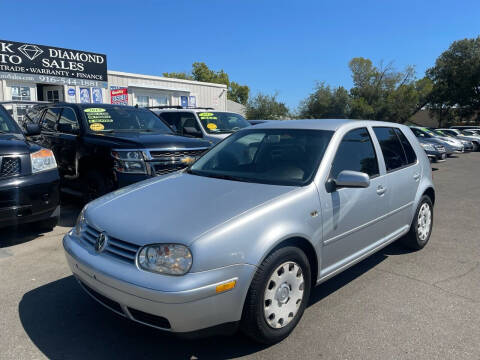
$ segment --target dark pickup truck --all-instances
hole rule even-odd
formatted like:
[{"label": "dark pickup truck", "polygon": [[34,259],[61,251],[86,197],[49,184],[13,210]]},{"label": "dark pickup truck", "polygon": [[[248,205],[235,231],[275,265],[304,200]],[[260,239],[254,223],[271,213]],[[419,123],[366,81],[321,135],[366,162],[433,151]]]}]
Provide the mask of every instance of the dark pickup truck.
[{"label": "dark pickup truck", "polygon": [[33,143],[28,142],[19,127],[4,108],[0,104],[0,227],[15,226],[26,223],[35,223],[48,231],[55,226],[60,215],[59,198],[59,176],[54,155],[51,151]]},{"label": "dark pickup truck", "polygon": [[169,126],[148,109],[128,106],[101,104],[87,104],[56,103],[45,105],[38,105],[29,110],[27,117],[26,131],[34,136],[28,137],[31,141],[52,149],[57,160],[62,183],[62,189],[73,194],[82,196],[85,201],[89,201],[113,190],[154,176],[159,176],[180,170],[186,167],[210,147],[210,143],[202,140],[176,135]]}]

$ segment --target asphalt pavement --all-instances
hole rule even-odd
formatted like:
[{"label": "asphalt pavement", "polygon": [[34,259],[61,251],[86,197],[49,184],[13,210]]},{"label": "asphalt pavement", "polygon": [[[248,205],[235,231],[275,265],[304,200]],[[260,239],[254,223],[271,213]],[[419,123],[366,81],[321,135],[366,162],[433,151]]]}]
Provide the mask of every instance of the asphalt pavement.
[{"label": "asphalt pavement", "polygon": [[48,233],[39,233],[27,227],[18,230],[6,229],[0,231],[0,359],[207,359],[230,359],[243,357],[254,359],[480,359],[480,152],[459,155],[442,163],[432,164],[437,191],[433,233],[427,248],[417,252],[407,251],[397,244],[393,244],[313,290],[310,304],[296,330],[281,343],[268,347],[255,344],[240,334],[230,337],[217,337],[191,341],[177,338],[159,331],[124,320],[107,310],[83,293],[69,272],[63,253],[61,242],[63,234],[72,226],[80,209],[74,205],[64,205],[60,225]]}]

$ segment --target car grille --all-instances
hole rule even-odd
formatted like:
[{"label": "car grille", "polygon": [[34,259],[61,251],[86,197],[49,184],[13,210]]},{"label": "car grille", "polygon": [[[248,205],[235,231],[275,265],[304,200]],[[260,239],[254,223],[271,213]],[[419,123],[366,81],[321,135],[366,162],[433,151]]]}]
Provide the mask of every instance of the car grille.
[{"label": "car grille", "polygon": [[21,159],[18,157],[2,157],[4,158],[0,158],[1,165],[0,172],[0,177],[7,177],[19,175],[21,170]]},{"label": "car grille", "polygon": [[155,164],[154,167],[154,171],[157,176],[163,175],[178,171],[183,169],[188,165],[180,164]]},{"label": "car grille", "polygon": [[152,173],[153,173],[157,176],[163,175],[175,172],[181,170],[185,168],[191,164],[191,159],[187,158],[192,158],[195,160],[203,154],[207,149],[203,149],[189,150],[167,151],[159,151],[161,150],[150,151],[150,155],[152,159],[149,163],[152,169]]},{"label": "car grille", "polygon": [[[109,236],[108,239],[107,244],[103,252],[108,255],[116,258],[120,260],[134,264],[137,252],[140,246],[115,238]],[[82,238],[88,246],[89,246],[93,249],[95,245],[97,237],[99,236],[100,232],[87,224],[85,231],[83,233]]]},{"label": "car grille", "polygon": [[440,145],[435,145],[436,150],[441,152],[445,152],[446,151],[444,146]]},{"label": "car grille", "polygon": [[186,156],[197,157],[198,157],[203,154],[206,150],[207,149],[200,149],[196,150],[189,150],[167,151],[150,151],[150,154],[152,158],[157,159],[157,158],[173,160],[179,159]]}]

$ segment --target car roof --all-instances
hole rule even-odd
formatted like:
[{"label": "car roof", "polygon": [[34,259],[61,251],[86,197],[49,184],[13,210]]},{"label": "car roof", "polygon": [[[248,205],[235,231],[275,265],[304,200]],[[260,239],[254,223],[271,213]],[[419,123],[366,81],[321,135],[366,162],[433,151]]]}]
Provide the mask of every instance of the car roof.
[{"label": "car roof", "polygon": [[227,113],[233,113],[237,114],[236,112],[230,111],[216,110],[208,108],[163,108],[165,109],[152,107],[153,108],[148,108],[152,111],[156,113],[165,112],[206,112]]},{"label": "car roof", "polygon": [[278,129],[299,129],[322,130],[326,130],[335,131],[343,127],[355,125],[361,126],[394,127],[400,127],[404,125],[396,123],[379,121],[367,120],[339,119],[303,119],[301,120],[279,120],[266,122],[255,125],[255,129],[267,128]]}]

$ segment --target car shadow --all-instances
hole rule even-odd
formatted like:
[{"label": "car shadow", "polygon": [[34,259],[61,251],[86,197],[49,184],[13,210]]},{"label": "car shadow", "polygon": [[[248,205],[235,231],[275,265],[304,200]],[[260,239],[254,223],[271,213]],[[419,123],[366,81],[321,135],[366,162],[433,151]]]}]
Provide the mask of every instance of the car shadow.
[{"label": "car shadow", "polygon": [[[167,333],[132,322],[117,315],[100,305],[83,292],[72,275],[34,289],[25,294],[19,304],[19,314],[22,325],[31,340],[43,353],[47,358],[62,359],[100,359],[104,358],[125,359],[160,358],[165,359],[221,359],[245,356],[264,350],[267,346],[256,344],[239,332],[232,336],[219,336],[194,340],[186,340]],[[407,253],[394,243],[312,290],[309,306],[315,304],[367,272],[392,255]]]},{"label": "car shadow", "polygon": [[19,313],[21,322],[28,336],[48,359],[142,359],[146,358],[169,359],[222,359],[242,356],[257,352],[265,348],[252,342],[240,333],[230,337],[214,337],[195,340],[182,339],[168,333],[132,322],[113,313],[96,302],[83,292],[72,275],[37,288],[25,294],[19,304]]},{"label": "car shadow", "polygon": [[[51,231],[45,230],[36,224],[28,223],[26,224],[22,224],[15,227],[8,227],[0,229],[0,248],[3,248],[21,244],[46,236],[51,233]],[[82,208],[76,205],[62,205],[61,210],[61,215],[58,224],[60,226],[70,228],[74,226],[77,217]]]},{"label": "car shadow", "polygon": [[432,166],[432,171],[437,171],[440,169],[433,167]]}]

